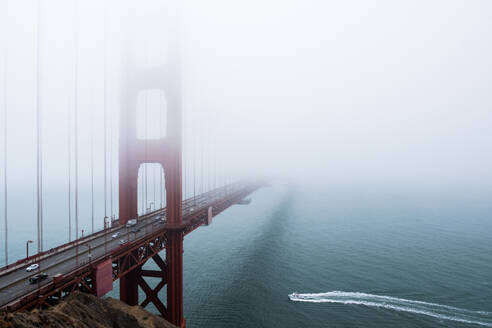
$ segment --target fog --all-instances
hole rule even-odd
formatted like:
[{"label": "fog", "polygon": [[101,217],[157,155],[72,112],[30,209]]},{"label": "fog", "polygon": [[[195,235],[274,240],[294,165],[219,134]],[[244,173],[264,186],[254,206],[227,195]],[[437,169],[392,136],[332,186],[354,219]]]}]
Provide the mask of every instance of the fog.
[{"label": "fog", "polygon": [[[138,65],[150,67],[167,63],[169,39],[177,38],[180,42],[184,128],[184,160],[185,188],[190,188],[190,179],[203,151],[205,157],[202,172],[218,171],[220,177],[268,176],[320,182],[355,182],[490,185],[492,161],[492,108],[492,35],[492,3],[488,1],[324,1],[319,0],[275,1],[165,1],[85,1],[43,0],[40,13],[39,39],[40,63],[40,106],[42,110],[42,127],[45,188],[66,187],[69,142],[73,142],[73,122],[67,125],[74,106],[74,61],[78,65],[77,88],[80,184],[89,184],[91,130],[94,138],[95,181],[100,189],[103,170],[103,137],[106,130],[111,157],[107,157],[117,181],[118,118],[121,78],[125,71],[124,57],[130,43],[136,50]],[[36,179],[36,34],[36,1],[2,1],[0,5],[2,37],[0,83],[2,129],[8,128],[8,175],[11,187],[33,191]],[[159,113],[166,101],[150,91],[144,98],[149,113]],[[150,134],[160,126],[155,115],[150,115],[138,125],[146,124]],[[106,129],[103,120],[104,94],[109,117]],[[5,123],[3,113],[6,109],[9,117]]]}]

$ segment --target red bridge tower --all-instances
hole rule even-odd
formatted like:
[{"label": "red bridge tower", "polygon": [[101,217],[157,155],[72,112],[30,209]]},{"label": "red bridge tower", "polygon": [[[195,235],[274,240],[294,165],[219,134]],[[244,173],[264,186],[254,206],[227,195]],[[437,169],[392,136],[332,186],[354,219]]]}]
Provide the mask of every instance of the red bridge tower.
[{"label": "red bridge tower", "polygon": [[[137,68],[134,48],[126,54],[121,98],[119,153],[119,224],[122,225],[138,215],[138,173],[140,165],[147,163],[158,163],[164,169],[167,213],[167,226],[176,228],[167,232],[166,259],[164,262],[157,253],[153,258],[161,271],[144,270],[140,267],[120,278],[120,299],[130,305],[138,305],[138,287],[140,286],[147,296],[142,305],[144,306],[151,302],[168,321],[180,327],[186,326],[183,314],[183,232],[180,228],[182,221],[182,115],[179,49],[176,39],[168,43],[168,58],[166,66],[142,69]],[[137,102],[139,91],[155,90],[164,94],[166,101],[166,135],[157,139],[137,139]],[[160,277],[161,281],[153,291],[143,278],[143,276]],[[167,283],[167,308],[158,297],[158,293]]]}]

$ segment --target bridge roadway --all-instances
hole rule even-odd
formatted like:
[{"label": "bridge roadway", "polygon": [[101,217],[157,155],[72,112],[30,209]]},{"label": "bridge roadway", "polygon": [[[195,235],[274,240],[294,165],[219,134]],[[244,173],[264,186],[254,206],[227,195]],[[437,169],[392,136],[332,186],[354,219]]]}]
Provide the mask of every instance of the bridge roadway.
[{"label": "bridge roadway", "polygon": [[[38,289],[38,283],[33,284],[29,283],[29,277],[33,276],[39,272],[44,272],[48,274],[48,278],[42,281],[39,285],[42,286],[51,282],[55,274],[66,274],[91,261],[96,261],[121,247],[120,240],[131,242],[161,229],[165,229],[166,225],[159,221],[159,217],[165,216],[165,208],[139,217],[135,226],[131,228],[124,226],[119,226],[100,231],[86,237],[82,240],[74,242],[56,252],[42,257],[40,261],[33,260],[12,270],[0,270],[0,308],[21,297]],[[188,218],[198,211],[208,207],[228,194],[239,192],[243,187],[241,183],[237,183],[219,188],[183,201],[183,222],[186,224]],[[25,268],[32,263],[40,264],[40,269],[28,273]],[[120,233],[117,238],[111,238],[116,232]],[[137,229],[137,232],[132,232],[133,228]],[[91,255],[89,258],[89,245]]]}]

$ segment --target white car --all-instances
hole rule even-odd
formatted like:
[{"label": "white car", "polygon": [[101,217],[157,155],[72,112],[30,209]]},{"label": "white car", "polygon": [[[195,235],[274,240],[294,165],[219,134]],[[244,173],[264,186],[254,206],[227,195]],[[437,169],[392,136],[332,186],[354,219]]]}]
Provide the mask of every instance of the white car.
[{"label": "white car", "polygon": [[29,266],[26,269],[27,272],[30,272],[35,270],[39,268],[39,264],[33,264]]},{"label": "white car", "polygon": [[120,245],[123,245],[127,243],[127,240],[123,239],[121,240],[120,241]]},{"label": "white car", "polygon": [[131,227],[136,225],[137,224],[137,220],[136,219],[132,219],[130,220],[126,223],[126,227]]},{"label": "white car", "polygon": [[112,237],[114,239],[116,239],[119,235],[121,233],[117,232],[113,234]]}]

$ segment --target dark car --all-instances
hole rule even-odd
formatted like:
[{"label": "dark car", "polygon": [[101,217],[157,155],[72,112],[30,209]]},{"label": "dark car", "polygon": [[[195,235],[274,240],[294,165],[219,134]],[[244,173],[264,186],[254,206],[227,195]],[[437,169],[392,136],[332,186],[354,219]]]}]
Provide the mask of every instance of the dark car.
[{"label": "dark car", "polygon": [[139,228],[134,228],[130,231],[133,233],[136,233],[142,230]]},{"label": "dark car", "polygon": [[43,272],[38,274],[37,274],[29,278],[29,282],[32,284],[34,284],[47,278],[48,276],[49,275]]}]

